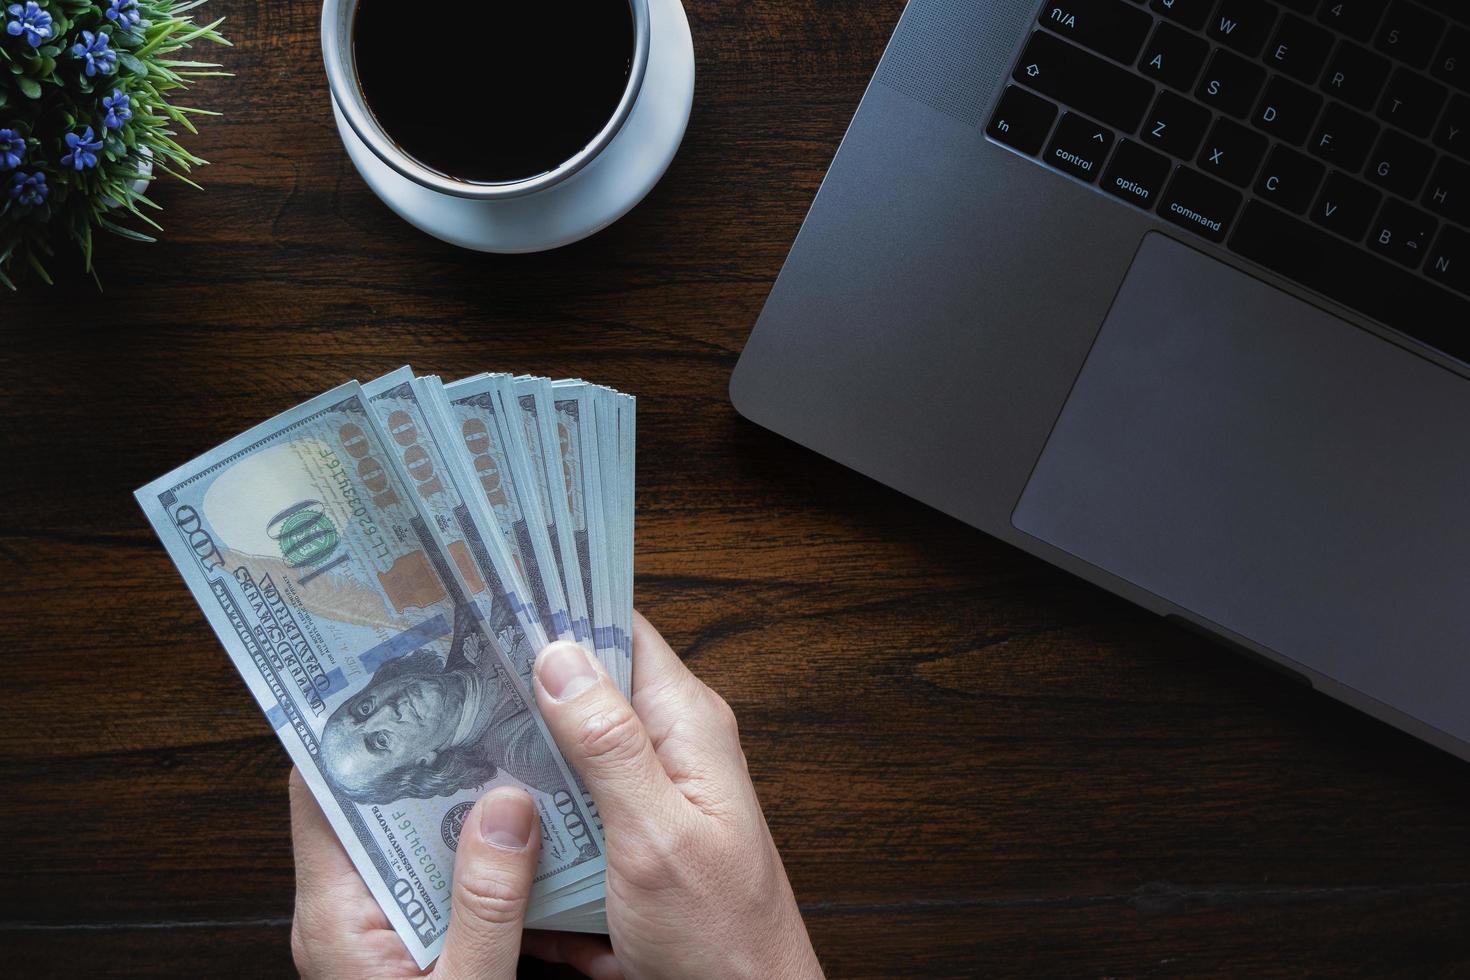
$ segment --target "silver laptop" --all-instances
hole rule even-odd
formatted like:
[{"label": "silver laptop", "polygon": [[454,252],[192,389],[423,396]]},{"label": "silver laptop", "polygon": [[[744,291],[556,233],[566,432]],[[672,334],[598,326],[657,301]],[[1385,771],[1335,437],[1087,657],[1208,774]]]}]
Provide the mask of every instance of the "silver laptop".
[{"label": "silver laptop", "polygon": [[1147,608],[1297,675],[1329,695],[1470,759],[1470,34],[1464,3],[1327,0],[910,0],[733,375],[730,396],[747,418]]}]

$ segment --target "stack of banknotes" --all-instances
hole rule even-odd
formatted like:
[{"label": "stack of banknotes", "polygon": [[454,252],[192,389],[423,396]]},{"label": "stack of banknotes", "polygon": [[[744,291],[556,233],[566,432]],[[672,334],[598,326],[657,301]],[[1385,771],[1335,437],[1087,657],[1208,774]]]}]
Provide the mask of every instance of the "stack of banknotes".
[{"label": "stack of banknotes", "polygon": [[406,367],[366,384],[346,383],[254,428],[136,492],[143,509],[269,721],[310,786],[360,873],[420,966],[436,958],[447,929],[453,861],[465,816],[482,793],[505,782],[526,788],[539,809],[543,844],[527,923],[540,928],[606,932],[604,841],[595,805],[557,749],[535,707],[530,677],[535,654],[553,638],[577,641],[593,652],[625,694],[631,687],[634,398],[587,382],[486,374],[447,384]]}]

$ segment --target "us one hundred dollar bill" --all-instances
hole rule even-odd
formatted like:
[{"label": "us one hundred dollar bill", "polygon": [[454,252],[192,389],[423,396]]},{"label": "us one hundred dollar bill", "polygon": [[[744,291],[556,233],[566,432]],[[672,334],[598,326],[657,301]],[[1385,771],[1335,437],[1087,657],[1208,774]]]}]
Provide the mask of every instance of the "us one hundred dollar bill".
[{"label": "us one hundred dollar bill", "polygon": [[[571,471],[593,466],[607,487],[583,519],[598,521],[585,552],[596,573],[584,577],[575,543],[570,568],[549,538],[557,531],[535,512],[524,526],[471,475],[485,472],[464,444],[465,422],[438,388],[402,369],[363,388],[349,382],[264,423],[137,491],[139,503],[276,733],[308,783],[365,882],[421,968],[437,957],[448,925],[454,855],[465,815],[484,791],[503,782],[523,786],[541,815],[542,849],[527,921],[552,927],[605,932],[603,843],[594,805],[551,740],[530,696],[529,665],[545,640],[573,630],[573,606],[541,596],[527,574],[527,554],[556,561],[543,579],[607,582],[605,598],[577,609],[589,636],[631,624],[631,472],[584,451]],[[545,487],[510,487],[516,499],[588,491],[569,486],[562,467],[542,470]],[[599,649],[612,675],[628,690],[621,649]],[[500,463],[531,478],[534,463],[525,449]],[[614,406],[599,431],[617,443]]]}]

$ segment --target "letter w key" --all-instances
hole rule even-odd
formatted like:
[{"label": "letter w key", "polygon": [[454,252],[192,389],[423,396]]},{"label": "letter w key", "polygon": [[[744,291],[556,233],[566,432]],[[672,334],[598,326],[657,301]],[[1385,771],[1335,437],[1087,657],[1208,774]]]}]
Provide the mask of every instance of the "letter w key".
[{"label": "letter w key", "polygon": [[1264,0],[1223,0],[1209,23],[1207,33],[1213,39],[1250,57],[1258,55],[1267,38],[1276,17],[1274,5]]}]

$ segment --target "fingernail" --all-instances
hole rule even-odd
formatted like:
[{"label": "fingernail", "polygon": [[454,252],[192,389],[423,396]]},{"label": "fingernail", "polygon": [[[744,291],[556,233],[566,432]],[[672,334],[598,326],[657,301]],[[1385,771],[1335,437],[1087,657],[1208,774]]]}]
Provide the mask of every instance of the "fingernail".
[{"label": "fingernail", "polygon": [[585,650],[576,643],[561,641],[548,645],[538,656],[536,666],[537,674],[548,694],[557,701],[566,701],[598,683],[598,674]]},{"label": "fingernail", "polygon": [[497,792],[487,795],[481,807],[481,835],[486,842],[501,849],[516,851],[523,850],[529,843],[534,824],[534,809],[529,795],[522,791]]}]

